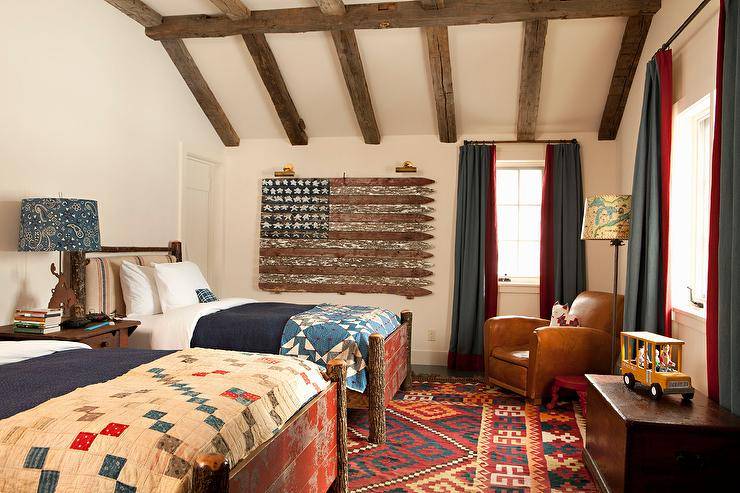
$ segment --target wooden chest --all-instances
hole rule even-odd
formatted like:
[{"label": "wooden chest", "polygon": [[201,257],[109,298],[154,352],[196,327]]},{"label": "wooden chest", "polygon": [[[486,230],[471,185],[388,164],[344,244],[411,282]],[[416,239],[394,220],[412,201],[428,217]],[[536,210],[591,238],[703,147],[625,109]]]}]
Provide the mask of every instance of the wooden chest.
[{"label": "wooden chest", "polygon": [[588,407],[584,460],[600,490],[607,492],[647,492],[664,491],[668,492],[725,491],[740,466],[740,417],[733,415],[698,392],[692,402],[682,402],[681,396],[669,395],[656,402],[649,397],[646,389],[631,391],[624,386],[621,376],[587,375],[589,385],[587,397]]}]

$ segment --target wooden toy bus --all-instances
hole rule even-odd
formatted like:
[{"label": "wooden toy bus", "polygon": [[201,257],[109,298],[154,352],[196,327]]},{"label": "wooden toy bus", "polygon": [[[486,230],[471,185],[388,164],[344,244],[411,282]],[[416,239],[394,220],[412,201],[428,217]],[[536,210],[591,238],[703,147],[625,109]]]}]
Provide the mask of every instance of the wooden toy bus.
[{"label": "wooden toy bus", "polygon": [[621,371],[625,385],[632,390],[637,383],[649,388],[650,394],[653,399],[658,400],[665,394],[681,394],[684,399],[691,400],[694,395],[694,390],[691,384],[691,377],[681,372],[682,364],[682,348],[684,341],[646,332],[621,332]]}]

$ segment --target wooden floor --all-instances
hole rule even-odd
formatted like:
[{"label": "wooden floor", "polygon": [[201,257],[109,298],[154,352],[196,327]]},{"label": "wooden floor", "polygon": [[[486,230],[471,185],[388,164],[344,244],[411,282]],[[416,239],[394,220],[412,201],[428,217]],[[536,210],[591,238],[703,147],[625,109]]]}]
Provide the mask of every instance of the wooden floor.
[{"label": "wooden floor", "polygon": [[451,370],[444,366],[422,365],[412,365],[412,371],[416,374],[430,374],[444,376],[457,376],[461,377],[470,376],[478,376],[482,375],[482,372],[478,372],[455,370]]}]

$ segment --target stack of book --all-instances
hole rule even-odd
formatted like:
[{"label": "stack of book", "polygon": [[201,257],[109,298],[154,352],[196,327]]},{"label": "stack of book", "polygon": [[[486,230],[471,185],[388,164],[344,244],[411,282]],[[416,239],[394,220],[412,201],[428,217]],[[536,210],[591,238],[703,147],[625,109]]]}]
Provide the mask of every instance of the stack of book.
[{"label": "stack of book", "polygon": [[61,309],[42,309],[16,309],[14,321],[14,331],[18,332],[36,334],[46,334],[61,331],[62,313]]}]

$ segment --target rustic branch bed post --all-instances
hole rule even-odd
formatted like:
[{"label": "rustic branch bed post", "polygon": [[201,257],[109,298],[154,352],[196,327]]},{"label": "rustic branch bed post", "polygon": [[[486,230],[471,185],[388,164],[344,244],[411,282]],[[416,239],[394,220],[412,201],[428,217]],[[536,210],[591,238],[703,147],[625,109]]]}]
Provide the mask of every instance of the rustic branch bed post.
[{"label": "rustic branch bed post", "polygon": [[401,323],[406,325],[407,339],[407,374],[402,383],[402,390],[409,391],[412,389],[412,378],[411,355],[412,329],[413,317],[412,311],[404,310],[400,313]]},{"label": "rustic branch bed post", "polygon": [[338,493],[344,493],[348,491],[348,440],[347,433],[348,429],[347,418],[347,400],[346,383],[347,369],[346,364],[343,360],[337,359],[332,359],[327,366],[327,372],[332,382],[336,382],[337,386],[337,453],[338,457],[337,464],[337,476],[332,486],[331,491]]},{"label": "rustic branch bed post", "polygon": [[384,443],[386,439],[385,406],[385,390],[384,386],[385,378],[385,366],[384,347],[385,339],[381,334],[373,333],[369,338],[368,379],[368,400],[369,434],[368,438],[369,442],[376,444]]},{"label": "rustic branch bed post", "polygon": [[193,474],[192,491],[195,493],[223,493],[229,491],[229,478],[230,466],[227,459],[221,454],[205,454],[197,457],[193,469]]}]

